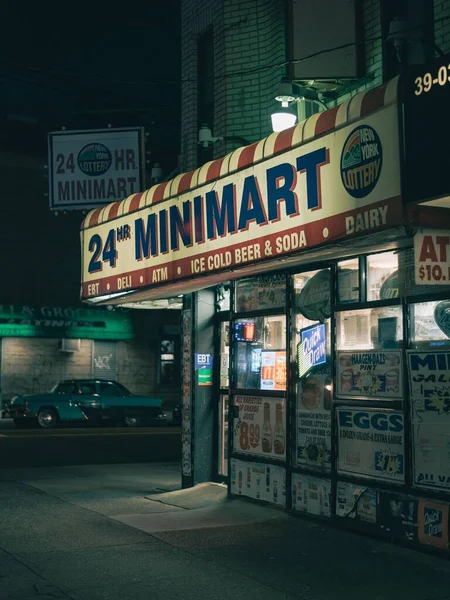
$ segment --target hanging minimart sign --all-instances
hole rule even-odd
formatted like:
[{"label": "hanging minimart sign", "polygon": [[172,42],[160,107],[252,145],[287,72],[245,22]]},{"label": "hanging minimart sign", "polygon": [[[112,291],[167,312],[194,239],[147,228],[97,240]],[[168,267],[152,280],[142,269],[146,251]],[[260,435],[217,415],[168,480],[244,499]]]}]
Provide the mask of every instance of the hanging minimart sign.
[{"label": "hanging minimart sign", "polygon": [[226,272],[249,264],[258,265],[264,270],[264,262],[354,235],[364,235],[399,224],[401,220],[397,110],[396,105],[391,105],[358,123],[348,126],[180,195],[86,229],[82,231],[83,275],[82,297],[89,298],[151,286],[158,286],[219,272]]},{"label": "hanging minimart sign", "polygon": [[49,155],[49,188],[50,208],[60,210],[73,210],[101,206],[124,198],[143,189],[143,137],[141,127],[83,131],[63,131],[50,133],[48,137]]}]

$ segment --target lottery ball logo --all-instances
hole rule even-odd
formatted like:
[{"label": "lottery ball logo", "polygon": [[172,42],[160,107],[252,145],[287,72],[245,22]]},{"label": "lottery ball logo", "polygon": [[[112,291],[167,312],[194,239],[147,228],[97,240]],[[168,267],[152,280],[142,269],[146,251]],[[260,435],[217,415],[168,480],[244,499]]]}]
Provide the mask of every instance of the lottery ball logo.
[{"label": "lottery ball logo", "polygon": [[341,176],[343,184],[348,193],[355,198],[362,198],[368,195],[375,187],[379,179],[382,167],[382,147],[380,139],[376,131],[370,126],[364,125],[356,128],[349,135],[344,145],[341,156]]},{"label": "lottery ball logo", "polygon": [[105,174],[111,166],[112,160],[112,156],[110,150],[104,145],[100,143],[92,143],[83,147],[78,154],[78,158],[77,159],[80,170],[85,174],[91,176],[100,176]]}]

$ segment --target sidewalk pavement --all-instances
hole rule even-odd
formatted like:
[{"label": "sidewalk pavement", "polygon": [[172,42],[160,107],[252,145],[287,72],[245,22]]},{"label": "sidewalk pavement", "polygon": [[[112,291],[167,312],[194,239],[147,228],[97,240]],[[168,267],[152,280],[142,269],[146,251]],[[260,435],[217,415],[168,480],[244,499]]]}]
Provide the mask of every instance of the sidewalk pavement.
[{"label": "sidewalk pavement", "polygon": [[447,560],[335,529],[326,524],[289,516],[277,509],[240,499],[227,499],[225,486],[204,484],[190,490],[180,490],[179,464],[135,464],[35,469],[0,470],[0,600],[46,600],[60,598],[78,600],[207,600],[291,600],[295,599],[314,600],[399,600],[443,600],[450,597],[450,564]]}]

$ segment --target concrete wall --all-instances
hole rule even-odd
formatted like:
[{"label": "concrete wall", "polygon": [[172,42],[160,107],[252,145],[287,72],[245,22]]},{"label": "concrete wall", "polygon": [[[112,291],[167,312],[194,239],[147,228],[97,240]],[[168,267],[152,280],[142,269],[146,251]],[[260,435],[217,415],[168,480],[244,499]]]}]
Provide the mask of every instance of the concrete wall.
[{"label": "concrete wall", "polygon": [[[7,401],[17,394],[47,393],[58,381],[69,378],[89,378],[93,377],[92,366],[92,356],[93,342],[89,340],[81,340],[80,352],[65,353],[58,350],[58,339],[30,338],[4,338],[2,342],[1,395],[3,401]],[[117,341],[118,366],[116,379],[135,394],[146,395],[156,395],[162,398],[166,407],[172,407],[180,401],[179,385],[159,385],[158,380],[158,354],[159,346],[157,341],[143,340]],[[106,371],[104,377],[109,378]]]},{"label": "concrete wall", "polygon": [[2,372],[1,383],[3,400],[8,400],[14,395],[28,393],[35,393],[48,392],[55,383],[62,379],[72,377],[79,378],[91,376],[92,356],[92,346],[90,340],[82,340],[80,352],[64,353],[58,350],[58,339],[27,338],[4,338],[2,342]]}]

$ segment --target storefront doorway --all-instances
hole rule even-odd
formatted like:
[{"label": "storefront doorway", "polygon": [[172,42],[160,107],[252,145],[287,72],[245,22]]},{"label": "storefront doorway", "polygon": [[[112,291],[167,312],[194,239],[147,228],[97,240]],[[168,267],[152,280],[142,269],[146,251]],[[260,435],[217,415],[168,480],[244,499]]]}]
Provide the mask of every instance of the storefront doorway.
[{"label": "storefront doorway", "polygon": [[215,442],[214,447],[215,456],[214,460],[215,468],[215,477],[218,481],[223,482],[227,481],[228,475],[229,445],[229,377],[230,355],[230,343],[229,312],[221,312],[216,315],[215,332],[215,354],[214,367],[215,371],[214,375],[215,389],[218,391],[214,394],[215,422]]}]

